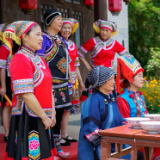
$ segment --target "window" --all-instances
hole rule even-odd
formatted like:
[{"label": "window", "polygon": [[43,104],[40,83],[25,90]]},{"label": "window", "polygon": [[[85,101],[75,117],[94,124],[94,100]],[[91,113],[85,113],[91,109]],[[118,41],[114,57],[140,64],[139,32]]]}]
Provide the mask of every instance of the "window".
[{"label": "window", "polygon": [[83,5],[83,0],[65,0],[66,2],[76,4]]}]

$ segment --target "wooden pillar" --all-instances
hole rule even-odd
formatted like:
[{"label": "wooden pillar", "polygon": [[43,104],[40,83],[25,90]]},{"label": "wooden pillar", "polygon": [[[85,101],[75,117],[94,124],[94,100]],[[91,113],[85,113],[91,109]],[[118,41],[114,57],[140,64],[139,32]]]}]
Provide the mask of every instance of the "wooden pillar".
[{"label": "wooden pillar", "polygon": [[94,11],[95,21],[99,19],[106,20],[108,20],[107,11],[108,11],[107,4],[107,0],[94,0]]}]

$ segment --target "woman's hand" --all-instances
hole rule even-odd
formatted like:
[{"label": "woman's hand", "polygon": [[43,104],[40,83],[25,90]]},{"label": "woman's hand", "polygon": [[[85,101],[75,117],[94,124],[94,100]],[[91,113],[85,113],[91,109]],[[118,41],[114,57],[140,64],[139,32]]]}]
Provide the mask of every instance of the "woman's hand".
[{"label": "woman's hand", "polygon": [[45,129],[49,129],[50,128],[52,124],[52,120],[46,115],[43,119],[42,117],[42,121],[45,127]]},{"label": "woman's hand", "polygon": [[83,82],[81,82],[80,85],[80,91],[83,91],[85,88],[85,86]]},{"label": "woman's hand", "polygon": [[2,87],[0,91],[0,95],[4,97],[4,96],[6,93],[6,87]]},{"label": "woman's hand", "polygon": [[54,127],[56,123],[56,115],[55,110],[52,114],[51,120],[52,120],[51,128],[52,127]]}]

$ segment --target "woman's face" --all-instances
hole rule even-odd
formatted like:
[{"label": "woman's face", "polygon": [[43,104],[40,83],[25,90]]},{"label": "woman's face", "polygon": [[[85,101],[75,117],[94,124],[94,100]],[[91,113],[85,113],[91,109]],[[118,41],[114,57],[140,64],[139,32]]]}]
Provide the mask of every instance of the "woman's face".
[{"label": "woman's face", "polygon": [[67,23],[68,24],[63,24],[62,28],[60,32],[62,37],[65,37],[63,38],[67,39],[71,36],[72,32],[72,26],[71,25]]},{"label": "woman's face", "polygon": [[101,28],[100,31],[100,37],[104,40],[105,40],[111,37],[111,33],[113,33],[109,30],[104,28]]},{"label": "woman's face", "polygon": [[115,75],[114,75],[107,81],[106,82],[106,83],[101,86],[102,88],[108,92],[110,92],[114,90],[115,82]]},{"label": "woman's face", "polygon": [[142,88],[143,86],[144,80],[143,76],[143,72],[140,72],[134,76],[133,79],[133,84],[132,82],[131,87],[132,85],[137,88]]},{"label": "woman's face", "polygon": [[61,31],[63,23],[62,18],[62,16],[59,16],[55,18],[50,25],[51,28],[57,32],[57,33]]},{"label": "woman's face", "polygon": [[22,40],[24,45],[28,46],[30,48],[35,52],[36,50],[40,50],[42,47],[43,38],[42,35],[42,31],[39,25],[35,26],[34,25],[31,29],[31,30],[28,35],[26,34],[24,34]]}]

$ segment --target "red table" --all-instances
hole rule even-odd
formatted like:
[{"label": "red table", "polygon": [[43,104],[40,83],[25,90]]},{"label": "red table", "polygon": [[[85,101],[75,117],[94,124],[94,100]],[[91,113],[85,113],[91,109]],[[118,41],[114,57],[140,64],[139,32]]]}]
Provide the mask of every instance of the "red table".
[{"label": "red table", "polygon": [[[147,134],[145,131],[137,129],[133,129],[130,125],[126,125],[122,126],[103,130],[98,133],[102,136],[101,145],[101,160],[105,160],[108,158],[118,158],[129,153],[131,153],[131,160],[137,160],[137,150],[143,147],[144,147],[144,159],[147,160],[152,160],[153,152],[153,147],[160,147],[160,135],[155,135]],[[111,143],[117,143],[116,152],[111,154]],[[127,148],[122,150],[122,144],[128,144],[132,147]]]}]

